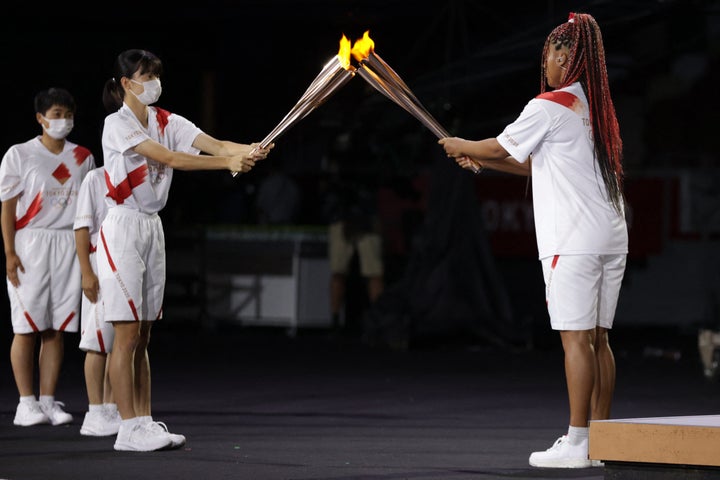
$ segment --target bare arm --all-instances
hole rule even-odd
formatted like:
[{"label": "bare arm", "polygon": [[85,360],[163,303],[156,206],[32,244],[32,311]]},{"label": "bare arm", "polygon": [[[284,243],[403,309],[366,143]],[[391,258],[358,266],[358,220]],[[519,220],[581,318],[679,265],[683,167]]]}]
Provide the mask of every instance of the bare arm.
[{"label": "bare arm", "polygon": [[88,227],[84,227],[75,230],[75,236],[76,250],[81,270],[81,283],[83,292],[89,300],[94,304],[97,300],[99,289],[99,282],[96,274],[92,268],[90,260],[90,236]]},{"label": "bare arm", "polygon": [[481,168],[487,168],[516,175],[529,176],[531,172],[529,162],[519,162],[506,151],[495,138],[490,138],[478,141],[471,141],[455,137],[447,137],[439,140],[438,144],[442,145],[449,157],[454,158],[459,165],[464,168],[475,171]]},{"label": "bare arm", "polygon": [[263,159],[275,145],[273,143],[264,149],[259,149],[259,143],[245,144],[224,140],[219,140],[205,133],[198,135],[193,143],[193,147],[197,148],[203,152],[213,155],[227,155],[231,156],[240,155],[251,155],[254,149],[259,150],[261,154],[264,154]]},{"label": "bare arm", "polygon": [[[267,149],[260,150],[254,153],[246,153],[244,149],[238,148],[224,155],[198,155],[170,150],[154,140],[148,139],[134,147],[134,151],[146,157],[179,170],[229,170],[235,172],[246,172],[252,169],[256,161],[265,158],[267,154]],[[242,153],[234,153],[237,151]]]},{"label": "bare arm", "polygon": [[13,286],[18,287],[20,284],[18,276],[18,270],[24,273],[24,267],[15,250],[15,238],[16,230],[15,226],[16,218],[16,209],[18,196],[17,196],[2,202],[0,213],[0,225],[2,232],[6,261],[6,267],[7,277]]}]

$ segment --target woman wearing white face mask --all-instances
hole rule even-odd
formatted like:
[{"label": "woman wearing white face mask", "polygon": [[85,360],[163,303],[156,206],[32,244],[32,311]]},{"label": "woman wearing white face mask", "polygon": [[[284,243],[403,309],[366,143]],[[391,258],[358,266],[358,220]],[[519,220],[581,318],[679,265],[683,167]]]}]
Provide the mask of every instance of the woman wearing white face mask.
[{"label": "woman wearing white face mask", "polygon": [[111,385],[122,420],[114,448],[125,451],[150,451],[183,446],[185,436],[169,433],[164,423],[154,421],[151,411],[150,365],[147,350],[152,323],[162,317],[162,306],[165,283],[165,252],[163,227],[158,213],[166,204],[174,169],[189,170],[226,170],[234,172],[247,172],[269,153],[269,148],[256,148],[256,144],[244,144],[214,139],[182,116],[152,105],[160,98],[162,66],[160,59],[149,51],[133,49],[122,52],[116,59],[114,77],[106,82],[102,99],[109,114],[105,120],[102,137],[109,208],[101,227],[97,258],[98,277],[104,301],[105,321],[112,322],[115,334],[109,372]]},{"label": "woman wearing white face mask", "polygon": [[[6,259],[7,282],[14,336],[11,348],[11,363],[20,398],[14,419],[14,425],[29,426],[44,423],[55,425],[71,423],[72,417],[54,397],[64,353],[64,332],[77,332],[79,327],[80,299],[80,269],[75,250],[73,226],[78,192],[84,176],[95,167],[93,155],[88,149],[65,140],[72,129],[76,105],[70,93],[61,88],[51,88],[37,94],[35,98],[36,120],[42,128],[42,134],[24,143],[13,145],[5,154],[0,165],[0,199],[2,203],[1,223]],[[34,394],[34,373],[36,341],[39,337],[41,344],[39,359],[39,403]]]}]

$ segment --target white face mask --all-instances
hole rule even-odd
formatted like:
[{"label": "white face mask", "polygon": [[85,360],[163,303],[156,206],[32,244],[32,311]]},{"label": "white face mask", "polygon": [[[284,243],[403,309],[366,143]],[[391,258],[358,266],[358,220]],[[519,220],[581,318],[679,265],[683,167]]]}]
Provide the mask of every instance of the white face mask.
[{"label": "white face mask", "polygon": [[150,105],[158,101],[160,97],[162,89],[159,77],[154,79],[147,81],[141,83],[131,79],[132,82],[143,85],[144,91],[138,95],[131,91],[138,99],[142,103],[145,105]]},{"label": "white face mask", "polygon": [[42,118],[50,124],[47,128],[43,125],[44,129],[51,138],[58,140],[63,139],[70,133],[74,126],[74,121],[72,118],[52,119],[48,119],[43,116]]}]

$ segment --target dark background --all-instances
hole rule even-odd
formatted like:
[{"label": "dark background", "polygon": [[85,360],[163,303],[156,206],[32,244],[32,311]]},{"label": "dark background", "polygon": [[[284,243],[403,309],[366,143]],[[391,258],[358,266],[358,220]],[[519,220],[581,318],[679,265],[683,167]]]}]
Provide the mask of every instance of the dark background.
[{"label": "dark background", "polygon": [[[104,114],[100,95],[117,53],[128,48],[146,48],[158,54],[164,62],[163,94],[159,105],[183,115],[218,138],[249,142],[261,140],[295,103],[324,64],[334,56],[343,33],[353,41],[369,30],[378,54],[399,73],[425,105],[451,133],[472,138],[494,135],[539,91],[539,62],[544,37],[573,10],[593,13],[603,29],[612,88],[626,144],[626,166],[629,173],[661,166],[692,166],[718,160],[711,142],[717,125],[718,1],[669,0],[528,2],[520,6],[510,2],[433,1],[429,2],[267,0],[236,2],[208,1],[193,7],[148,3],[77,8],[71,3],[39,9],[19,1],[4,9],[2,86],[6,103],[4,127],[0,135],[0,148],[5,149],[38,133],[31,102],[36,91],[53,85],[64,86],[76,96],[80,107],[71,140],[87,145],[101,162],[100,138]],[[362,167],[377,175],[410,175],[433,151],[435,138],[420,123],[357,78],[279,140],[272,159],[297,175],[321,173],[339,135],[351,135],[351,150],[362,152]],[[192,180],[179,179],[174,197],[191,182],[237,189],[263,176],[263,170],[233,182],[224,182],[224,172],[192,174]],[[203,221],[216,207],[206,189],[197,191]]]},{"label": "dark background", "polygon": [[[593,14],[602,28],[612,92],[625,145],[625,166],[629,187],[650,175],[671,176],[688,171],[717,173],[717,150],[720,32],[720,1],[686,0],[499,2],[447,1],[353,1],[268,0],[236,2],[205,1],[192,7],[151,3],[108,3],[79,7],[71,3],[39,7],[25,2],[4,7],[2,32],[4,73],[0,79],[5,102],[0,151],[39,134],[32,103],[36,91],[52,86],[63,86],[75,94],[79,107],[71,140],[89,147],[102,164],[100,140],[105,115],[100,96],[118,52],[130,48],[145,48],[157,54],[164,62],[163,93],[158,105],[187,117],[214,137],[242,142],[260,141],[287,113],[327,61],[335,55],[343,33],[353,42],[369,29],[377,53],[398,72],[422,102],[453,135],[476,139],[497,135],[540,90],[540,53],[547,34],[574,10]],[[434,136],[413,117],[372,89],[358,75],[324,104],[280,138],[270,158],[247,175],[234,178],[224,172],[176,172],[169,203],[162,213],[167,232],[217,224],[252,225],[258,222],[253,199],[258,185],[274,166],[290,174],[303,189],[302,209],[296,221],[300,225],[323,225],[322,190],[328,176],[336,167],[353,179],[392,189],[401,198],[420,176],[430,174],[441,151]],[[510,288],[518,317],[528,304],[535,305],[530,315],[543,317],[542,285],[531,231],[502,243],[493,238],[491,254]],[[633,234],[646,232],[641,242],[631,241],[632,266],[644,266],[650,254],[660,254],[667,249],[651,226],[668,221],[666,207],[642,192],[634,197],[653,199],[632,212],[636,222]],[[506,180],[490,175],[479,181],[478,201],[489,200],[493,186],[496,195]],[[399,261],[390,264],[388,285],[403,277],[412,246],[406,245]],[[525,181],[510,187],[521,200]],[[718,223],[701,238],[717,239]],[[713,198],[719,198],[715,184],[708,186]],[[451,193],[454,176],[444,185]]]}]

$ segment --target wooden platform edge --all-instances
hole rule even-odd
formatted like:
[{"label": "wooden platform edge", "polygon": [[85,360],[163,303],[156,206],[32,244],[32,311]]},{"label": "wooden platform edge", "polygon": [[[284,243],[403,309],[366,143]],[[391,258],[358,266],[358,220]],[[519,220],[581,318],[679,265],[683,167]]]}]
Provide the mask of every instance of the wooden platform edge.
[{"label": "wooden platform edge", "polygon": [[589,455],[591,459],[607,461],[720,467],[720,426],[707,420],[716,417],[667,417],[665,424],[661,418],[599,421],[591,421],[589,432]]}]

